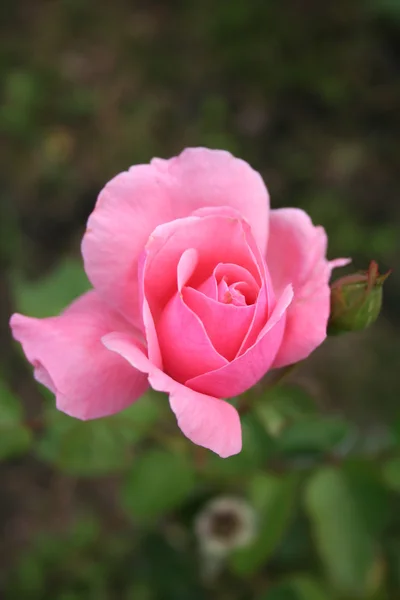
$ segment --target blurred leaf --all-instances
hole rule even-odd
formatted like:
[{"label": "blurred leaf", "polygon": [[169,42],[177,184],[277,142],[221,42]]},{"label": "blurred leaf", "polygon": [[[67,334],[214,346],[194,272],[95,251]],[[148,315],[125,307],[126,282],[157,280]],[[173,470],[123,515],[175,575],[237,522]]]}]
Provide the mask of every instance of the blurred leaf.
[{"label": "blurred leaf", "polygon": [[160,418],[164,412],[169,411],[169,407],[166,395],[150,390],[126,409],[117,415],[117,419],[123,421],[125,426],[134,430],[135,435],[138,439],[144,437],[153,427]]},{"label": "blurred leaf", "polygon": [[[151,533],[144,538],[139,548],[138,571],[136,580],[144,578],[143,583],[151,583],[151,593],[147,596],[143,600],[180,600],[204,600],[210,596],[203,591],[198,579],[198,564],[196,555],[183,550],[179,550],[173,545],[168,543],[163,535],[159,533]],[[132,600],[139,600],[138,596],[132,596]]]},{"label": "blurred leaf", "polygon": [[281,433],[277,441],[279,450],[286,453],[313,452],[322,452],[330,450],[346,439],[352,431],[352,426],[342,419],[332,418],[308,417],[287,426]]},{"label": "blurred leaf", "polygon": [[189,460],[184,454],[174,454],[155,449],[148,451],[135,459],[130,470],[125,479],[122,490],[122,503],[129,514],[140,519],[153,519],[164,514],[180,505],[192,491],[195,485],[195,473]]},{"label": "blurred leaf", "polygon": [[234,553],[231,564],[235,572],[242,575],[251,575],[268,560],[282,539],[290,523],[294,513],[296,496],[296,490],[299,480],[297,475],[291,474],[280,477],[270,474],[260,474],[254,475],[249,483],[249,497],[258,513],[260,520],[257,539],[249,546]]},{"label": "blurred leaf", "polygon": [[307,575],[299,575],[289,579],[275,586],[257,600],[332,600],[332,596],[323,588],[323,586]]},{"label": "blurred leaf", "polygon": [[384,464],[383,469],[383,474],[384,480],[390,489],[400,493],[400,456],[391,459]]},{"label": "blurred leaf", "polygon": [[133,459],[133,445],[143,437],[159,417],[159,402],[161,398],[155,399],[152,394],[146,394],[136,403],[124,411],[110,417],[85,422],[75,419],[55,410],[49,411],[48,426],[44,435],[38,445],[37,451],[40,458],[55,465],[66,472],[74,475],[91,476],[103,475],[125,468]]},{"label": "blurred leaf", "polygon": [[97,421],[64,423],[60,425],[52,425],[39,445],[38,454],[42,459],[52,463],[62,470],[72,475],[93,476],[103,475],[120,469],[126,464],[128,457],[126,447],[118,429],[113,429],[106,420]]},{"label": "blurred leaf", "polygon": [[297,599],[300,600],[332,600],[332,596],[328,593],[324,586],[307,575],[303,575],[301,576],[295,577],[291,583],[292,588],[295,590]]},{"label": "blurred leaf", "polygon": [[248,413],[241,419],[242,423],[242,451],[238,454],[222,460],[214,454],[210,452],[206,465],[206,475],[212,479],[234,479],[242,475],[247,477],[257,468],[262,466],[270,456],[275,447],[274,441],[267,432],[254,413]]},{"label": "blurred leaf", "polygon": [[17,399],[4,385],[0,380],[0,460],[8,458],[26,452],[30,447],[32,440],[32,436],[31,432],[22,422],[22,409]]},{"label": "blurred leaf", "polygon": [[393,588],[397,590],[400,589],[400,537],[396,531],[394,531],[394,535],[388,541],[385,548],[386,552],[387,568],[388,566],[389,576],[392,580],[391,584]]},{"label": "blurred leaf", "polygon": [[359,514],[371,536],[375,538],[380,535],[385,529],[391,517],[390,510],[390,500],[388,491],[385,487],[378,464],[371,462],[371,460],[353,460],[346,461],[342,466],[342,473],[345,478],[350,491],[358,508]]},{"label": "blurred leaf", "polygon": [[297,511],[295,517],[290,525],[274,554],[274,562],[285,565],[286,571],[298,568],[298,565],[304,564],[304,561],[311,562],[315,554],[314,545],[308,521],[305,515],[301,512]]},{"label": "blurred leaf", "polygon": [[9,581],[6,592],[7,599],[20,598],[38,599],[44,597],[46,586],[46,575],[43,566],[34,554],[28,554],[21,558],[17,567],[13,573],[13,577]]},{"label": "blurred leaf", "polygon": [[68,259],[63,262],[49,275],[41,280],[32,282],[24,279],[19,275],[14,274],[13,282],[18,311],[29,315],[33,315],[38,318],[51,316],[59,314],[69,304],[76,298],[88,290],[90,286],[81,263],[74,260]]},{"label": "blurred leaf", "polygon": [[396,418],[392,424],[391,428],[391,432],[394,443],[400,445],[400,418]]},{"label": "blurred leaf", "polygon": [[34,75],[28,70],[13,70],[5,77],[4,84],[4,97],[5,101],[0,108],[0,128],[7,133],[26,135],[34,122],[34,113],[40,92],[37,80]]},{"label": "blurred leaf", "polygon": [[85,518],[79,518],[73,525],[73,526],[69,532],[69,540],[74,549],[83,549],[95,543],[99,539],[101,531],[101,526],[99,521],[92,515],[85,515]]},{"label": "blurred leaf", "polygon": [[376,563],[375,543],[370,534],[363,518],[361,504],[368,503],[368,497],[362,498],[354,494],[344,474],[333,468],[326,467],[314,473],[308,482],[305,495],[306,508],[313,527],[317,549],[330,579],[337,589],[342,593],[357,596],[369,591]]},{"label": "blurred leaf", "polygon": [[297,596],[295,591],[292,589],[290,585],[286,583],[282,583],[272,587],[270,590],[261,596],[257,597],[257,600],[298,600],[298,596]]},{"label": "blurred leaf", "polygon": [[372,13],[395,21],[400,19],[400,4],[398,0],[370,0],[370,2],[366,3],[367,9]]},{"label": "blurred leaf", "polygon": [[316,413],[316,407],[314,401],[306,391],[299,386],[287,385],[278,385],[264,394],[257,403],[255,411],[269,433],[274,436],[280,433],[284,427],[288,424],[308,417]]}]

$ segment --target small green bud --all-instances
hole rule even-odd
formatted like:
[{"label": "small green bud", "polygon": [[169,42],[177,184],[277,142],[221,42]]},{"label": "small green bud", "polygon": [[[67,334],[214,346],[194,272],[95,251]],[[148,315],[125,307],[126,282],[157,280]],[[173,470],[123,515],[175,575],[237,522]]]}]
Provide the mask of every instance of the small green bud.
[{"label": "small green bud", "polygon": [[365,329],[370,325],[375,322],[381,310],[383,290],[382,287],[385,280],[390,274],[390,270],[387,274],[379,275],[378,266],[375,261],[371,261],[370,265],[368,270],[343,277],[334,282],[331,287],[331,311],[328,326],[328,334],[333,335],[351,331],[357,331]]}]

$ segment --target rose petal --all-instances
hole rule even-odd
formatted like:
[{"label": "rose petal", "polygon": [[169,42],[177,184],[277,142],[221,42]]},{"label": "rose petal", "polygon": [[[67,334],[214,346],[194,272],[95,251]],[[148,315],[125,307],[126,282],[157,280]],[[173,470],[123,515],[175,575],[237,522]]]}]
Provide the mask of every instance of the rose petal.
[{"label": "rose petal", "polygon": [[241,428],[239,416],[235,408],[223,400],[196,392],[175,381],[152,364],[137,344],[136,340],[127,334],[112,333],[103,338],[103,343],[108,349],[117,353],[124,358],[135,368],[149,374],[149,381],[155,390],[169,393],[171,407],[177,418],[178,424],[185,436],[196,444],[209,449],[224,458],[238,453],[241,449]]},{"label": "rose petal", "polygon": [[[233,157],[229,152],[204,148],[188,148],[177,157],[167,160],[156,159],[152,161],[164,174],[168,173],[171,177],[173,183],[171,191],[181,204],[186,207],[191,206],[191,212],[206,207],[228,207],[237,211],[249,224],[261,252],[265,252],[268,234],[269,204],[269,195],[261,176],[244,161]],[[178,216],[184,216],[189,213],[182,214]]]},{"label": "rose petal", "polygon": [[180,292],[187,283],[193,274],[195,270],[198,263],[198,252],[193,248],[189,248],[183,252],[178,264],[177,271],[177,281],[178,289]]},{"label": "rose petal", "polygon": [[113,178],[100,193],[96,206],[88,221],[87,229],[82,241],[82,251],[86,272],[93,285],[104,298],[137,326],[141,326],[142,319],[138,285],[138,261],[151,231],[161,222],[174,219],[175,215],[168,193],[165,179],[153,165],[137,165]]},{"label": "rose petal", "polygon": [[259,278],[259,268],[255,262],[246,237],[244,233],[245,223],[236,218],[217,215],[203,217],[190,217],[161,225],[154,230],[146,246],[143,274],[144,280],[144,294],[148,302],[156,324],[164,306],[177,290],[177,270],[182,254],[189,248],[197,252],[198,262],[194,273],[191,278],[190,285],[196,287],[206,280],[213,272],[216,264],[231,262],[240,266],[251,273],[254,278]]},{"label": "rose petal", "polygon": [[243,281],[248,284],[248,294],[252,302],[254,303],[258,294],[259,286],[254,277],[247,269],[231,263],[218,263],[214,269],[213,273],[202,283],[197,288],[197,290],[206,296],[214,300],[219,300],[219,282],[220,284],[225,277],[228,282]]},{"label": "rose petal", "polygon": [[290,284],[282,293],[267,323],[259,335],[256,341],[247,351],[225,366],[215,371],[211,371],[186,381],[187,386],[202,393],[223,397],[233,397],[242,393],[259,381],[272,365],[281,343],[285,325],[286,311],[292,300],[293,294]]},{"label": "rose petal", "polygon": [[181,382],[211,370],[217,369],[225,365],[227,361],[213,346],[203,324],[199,318],[185,303],[181,294],[177,293],[170,301],[164,309],[156,327],[157,335],[162,357],[164,371],[176,380]]},{"label": "rose petal", "polygon": [[137,326],[141,326],[141,305],[138,286],[138,265],[139,257],[149,236],[156,226],[189,215],[197,209],[206,206],[226,206],[235,208],[250,224],[261,250],[266,247],[268,225],[269,199],[267,191],[259,174],[243,161],[235,158],[227,152],[198,148],[185,150],[181,155],[170,160],[155,159],[150,165],[138,165],[112,179],[100,193],[95,209],[89,219],[87,230],[82,241],[82,250],[87,274],[93,285],[105,299]]},{"label": "rose petal", "polygon": [[95,292],[91,291],[79,298],[61,316],[42,319],[31,318],[15,313],[10,322],[15,339],[20,342],[28,359],[35,368],[35,376],[39,382],[45,385],[56,394],[56,403],[59,410],[80,419],[91,419],[113,414],[129,406],[145,392],[148,386],[147,378],[140,372],[132,368],[114,354],[108,351],[101,342],[101,337],[112,331],[126,331],[132,329],[127,322],[104,304]]},{"label": "rose petal", "polygon": [[197,287],[198,291],[210,298],[217,300],[218,298],[218,288],[214,273]]},{"label": "rose petal", "polygon": [[[279,291],[290,282],[293,286],[294,299],[288,310],[285,333],[282,344],[274,363],[274,367],[281,367],[304,359],[324,341],[330,309],[330,294],[329,281],[333,264],[326,260],[327,237],[323,228],[314,226],[309,216],[300,209],[288,208],[271,211],[270,234],[267,253],[267,262],[275,290]],[[341,266],[344,259],[339,259]]]},{"label": "rose petal", "polygon": [[217,282],[218,281],[225,280],[228,286],[232,285],[236,282],[245,282],[248,286],[248,290],[252,290],[251,301],[255,302],[259,289],[259,285],[253,275],[246,269],[237,264],[227,263],[220,263],[215,267],[213,275]]},{"label": "rose petal", "polygon": [[212,344],[219,354],[223,356],[229,361],[234,359],[244,339],[251,324],[255,308],[253,305],[236,306],[235,304],[225,304],[206,297],[198,291],[186,286],[182,292],[184,302],[199,318],[204,327],[208,337]]}]

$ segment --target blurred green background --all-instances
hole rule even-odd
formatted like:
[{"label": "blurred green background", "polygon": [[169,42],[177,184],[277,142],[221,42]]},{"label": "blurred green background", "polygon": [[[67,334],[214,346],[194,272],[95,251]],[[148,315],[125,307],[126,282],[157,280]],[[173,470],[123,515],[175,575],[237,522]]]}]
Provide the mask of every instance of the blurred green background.
[{"label": "blurred green background", "polygon": [[[167,1],[2,0],[0,55],[1,82],[0,271],[0,595],[7,600],[203,600],[398,600],[400,596],[400,414],[399,406],[400,256],[399,152],[400,126],[400,0],[293,0]],[[328,230],[331,256],[352,256],[354,268],[366,268],[371,258],[394,270],[385,287],[384,313],[369,331],[330,339],[284,383],[258,396],[255,408],[243,417],[244,447],[241,455],[225,460],[197,450],[179,434],[164,397],[152,393],[119,416],[85,424],[55,412],[52,397],[33,381],[31,371],[8,333],[8,317],[15,309],[37,317],[55,314],[88,286],[80,261],[79,245],[85,222],[104,183],[129,165],[179,153],[183,147],[201,145],[227,149],[251,163],[265,178],[274,206],[300,206]],[[209,500],[226,495],[247,499],[257,520],[256,534],[248,549],[233,548],[240,515],[210,515]],[[209,555],[200,542],[194,525],[199,514],[209,514],[210,529],[227,551],[222,560]]]}]

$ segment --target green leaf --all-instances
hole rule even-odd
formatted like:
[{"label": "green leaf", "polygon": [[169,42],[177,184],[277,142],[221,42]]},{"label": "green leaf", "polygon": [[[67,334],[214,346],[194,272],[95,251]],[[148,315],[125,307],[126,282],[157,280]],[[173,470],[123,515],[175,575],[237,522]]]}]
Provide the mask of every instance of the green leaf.
[{"label": "green leaf", "polygon": [[332,600],[332,598],[320,583],[316,581],[307,575],[299,575],[288,579],[281,583],[273,587],[265,594],[257,600]]},{"label": "green leaf", "polygon": [[296,490],[299,480],[297,475],[291,474],[280,477],[270,474],[260,474],[253,476],[249,484],[249,496],[252,503],[259,515],[259,533],[256,540],[249,546],[234,553],[231,563],[234,571],[241,575],[251,575],[264,564],[265,564],[281,541],[293,517],[295,508]]},{"label": "green leaf", "polygon": [[385,482],[389,488],[397,492],[400,492],[400,455],[391,459],[384,464],[382,472],[383,472],[383,477]]},{"label": "green leaf", "polygon": [[87,548],[96,543],[100,536],[101,532],[101,522],[93,515],[86,515],[80,518],[74,523],[72,525],[69,532],[69,543],[74,549],[79,550]]},{"label": "green leaf", "polygon": [[289,424],[310,416],[315,414],[316,410],[316,406],[309,394],[299,386],[287,385],[280,385],[265,393],[256,406],[256,412],[268,432],[272,435],[276,436]]},{"label": "green leaf", "polygon": [[150,390],[126,409],[120,413],[116,417],[118,421],[122,421],[126,427],[132,430],[137,440],[146,436],[160,419],[165,412],[169,412],[169,406],[167,400],[167,395]]},{"label": "green leaf", "polygon": [[331,600],[331,596],[321,584],[308,576],[309,575],[303,575],[293,578],[291,585],[295,591],[298,600]]},{"label": "green leaf", "polygon": [[38,453],[39,457],[52,463],[59,468],[69,474],[77,476],[99,476],[119,470],[125,466],[129,456],[125,442],[120,435],[119,428],[115,429],[105,420],[85,422],[78,422],[66,416],[62,423],[53,423],[43,439],[39,444]]},{"label": "green leaf", "polygon": [[43,566],[40,562],[37,557],[31,554],[28,554],[20,558],[18,565],[10,578],[7,588],[6,595],[7,598],[30,598],[34,599],[44,597],[46,586],[46,575]]},{"label": "green leaf", "polygon": [[18,311],[27,314],[37,317],[46,317],[59,314],[69,304],[76,298],[88,290],[90,286],[82,265],[79,261],[68,259],[57,266],[55,270],[44,278],[38,281],[27,281],[18,275],[14,275],[13,283],[17,306]]},{"label": "green leaf", "polygon": [[391,426],[391,437],[394,444],[399,445],[400,445],[400,417],[397,417],[394,421]]},{"label": "green leaf", "polygon": [[347,422],[337,418],[329,418],[309,417],[293,423],[285,428],[280,435],[277,441],[279,450],[286,453],[313,452],[323,452],[332,449],[349,436],[352,431],[352,427]]},{"label": "green leaf", "polygon": [[270,590],[258,598],[256,600],[299,600],[296,592],[292,589],[290,585],[286,583],[282,583],[272,587]]},{"label": "green leaf", "polygon": [[0,460],[1,460],[25,453],[30,448],[32,441],[32,436],[30,430],[20,425],[13,426],[12,428],[8,427],[4,429],[0,421]]},{"label": "green leaf", "polygon": [[256,469],[262,466],[270,456],[274,448],[274,442],[254,413],[248,413],[242,419],[242,451],[238,454],[222,460],[214,454],[210,454],[206,464],[205,471],[207,478],[221,480],[221,479],[228,480],[235,479],[241,476],[249,476]]},{"label": "green leaf", "polygon": [[363,521],[370,534],[375,538],[385,531],[390,519],[390,500],[389,493],[385,486],[378,464],[374,463],[367,459],[353,459],[346,462],[342,465],[342,471],[343,475],[346,479],[348,487],[358,508],[360,517]]},{"label": "green leaf", "polygon": [[345,475],[341,472],[332,468],[327,467],[315,472],[308,482],[305,494],[305,504],[313,529],[317,548],[329,578],[335,587],[342,593],[357,596],[369,591],[371,580],[376,562],[375,543],[364,520],[362,508],[359,506],[364,502],[368,502],[368,498],[362,498],[354,494]]},{"label": "green leaf", "polygon": [[136,403],[127,409],[116,415],[98,420],[82,422],[55,410],[49,411],[47,430],[38,445],[37,451],[40,458],[55,465],[62,470],[70,474],[80,476],[97,476],[102,475],[123,469],[128,466],[134,458],[134,444],[143,438],[159,417],[162,398],[156,398],[151,394],[146,394]]},{"label": "green leaf", "polygon": [[199,567],[196,553],[178,549],[176,544],[169,543],[161,532],[151,532],[142,538],[135,564],[136,570],[134,577],[135,583],[141,582],[144,588],[148,588],[149,593],[143,597],[138,594],[123,596],[128,600],[207,600],[211,595],[205,591],[199,583],[198,573]]},{"label": "green leaf", "polygon": [[0,380],[0,460],[8,458],[26,452],[30,447],[32,440],[32,436],[31,432],[22,422],[22,409],[17,399],[5,385]]},{"label": "green leaf", "polygon": [[126,476],[121,492],[122,503],[126,510],[132,517],[142,519],[153,519],[166,513],[176,508],[188,497],[195,485],[195,473],[189,460],[185,455],[170,453],[161,450],[153,449],[136,458],[130,471]]},{"label": "green leaf", "polygon": [[374,14],[385,17],[393,21],[400,20],[400,3],[396,0],[374,0],[367,3],[367,10],[372,12]]}]

